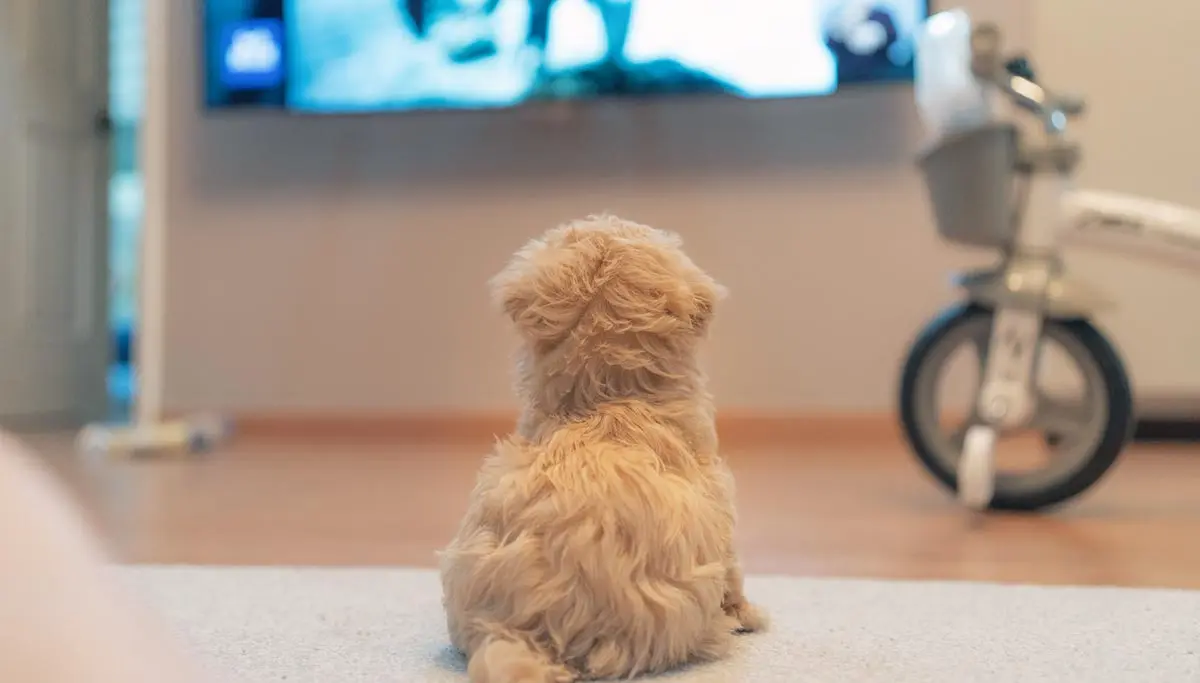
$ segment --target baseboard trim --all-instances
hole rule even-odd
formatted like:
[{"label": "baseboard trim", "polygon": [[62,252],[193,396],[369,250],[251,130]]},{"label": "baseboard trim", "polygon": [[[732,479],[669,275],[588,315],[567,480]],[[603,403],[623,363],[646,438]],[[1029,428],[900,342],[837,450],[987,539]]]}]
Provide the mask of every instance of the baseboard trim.
[{"label": "baseboard trim", "polygon": [[[433,413],[351,414],[313,412],[297,413],[245,413],[232,415],[239,436],[253,440],[298,441],[489,442],[512,431],[516,419],[515,412],[453,412]],[[889,412],[841,413],[797,413],[791,414],[727,412],[718,415],[717,426],[723,443],[786,447],[790,444],[868,445],[902,441],[896,416]],[[1139,442],[1200,442],[1200,418],[1147,416],[1139,420],[1134,439]]]},{"label": "baseboard trim", "polygon": [[1144,443],[1192,443],[1200,441],[1200,396],[1192,393],[1150,389],[1143,392],[1136,398],[1140,417],[1134,437],[1136,441]]},{"label": "baseboard trim", "polygon": [[[280,441],[345,441],[447,442],[478,441],[487,442],[512,431],[516,418],[515,413],[448,413],[421,414],[404,413],[381,415],[249,413],[232,416],[237,434],[246,439]],[[900,436],[894,415],[887,413],[844,414],[728,414],[717,417],[718,431],[724,444],[778,445],[823,443],[853,446],[896,442]]]},{"label": "baseboard trim", "polygon": [[1139,421],[1134,436],[1135,441],[1143,443],[1194,443],[1200,440],[1200,419],[1174,418],[1147,418]]}]

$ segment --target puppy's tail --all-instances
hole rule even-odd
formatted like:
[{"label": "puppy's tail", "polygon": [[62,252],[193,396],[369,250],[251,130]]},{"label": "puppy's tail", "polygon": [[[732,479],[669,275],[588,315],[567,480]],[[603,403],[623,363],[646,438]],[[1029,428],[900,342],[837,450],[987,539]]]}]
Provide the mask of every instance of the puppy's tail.
[{"label": "puppy's tail", "polygon": [[468,669],[470,683],[572,683],[576,678],[567,668],[556,664],[521,640],[489,636],[470,658]]}]

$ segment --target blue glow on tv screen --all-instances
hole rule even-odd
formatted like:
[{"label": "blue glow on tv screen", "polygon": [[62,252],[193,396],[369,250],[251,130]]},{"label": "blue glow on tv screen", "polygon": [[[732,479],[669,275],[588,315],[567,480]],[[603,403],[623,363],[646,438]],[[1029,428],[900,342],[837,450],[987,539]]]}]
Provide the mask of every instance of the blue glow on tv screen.
[{"label": "blue glow on tv screen", "polygon": [[913,31],[928,12],[926,0],[202,0],[205,100],[208,108],[273,108],[316,113],[503,108],[536,101],[705,94],[722,94],[748,99],[824,96],[847,84],[912,80],[913,74]]}]

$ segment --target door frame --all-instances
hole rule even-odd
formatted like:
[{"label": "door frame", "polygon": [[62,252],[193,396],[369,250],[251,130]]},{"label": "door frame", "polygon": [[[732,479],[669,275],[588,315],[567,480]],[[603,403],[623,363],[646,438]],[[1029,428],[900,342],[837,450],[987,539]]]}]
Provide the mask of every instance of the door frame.
[{"label": "door frame", "polygon": [[95,321],[102,329],[93,348],[88,349],[87,373],[78,408],[79,423],[107,420],[110,409],[109,370],[113,357],[113,338],[110,314],[111,260],[110,256],[112,233],[110,206],[110,187],[113,173],[112,122],[109,114],[111,103],[111,26],[112,16],[110,0],[84,0],[83,4],[91,4],[97,21],[90,22],[95,28],[90,38],[93,42],[90,51],[98,72],[97,83],[99,90],[91,112],[95,149],[95,170],[98,190],[91,224],[93,238],[98,248],[93,249],[91,294],[90,303]]},{"label": "door frame", "polygon": [[[3,416],[4,427],[20,431],[36,431],[74,427],[87,422],[107,419],[109,409],[108,368],[112,350],[109,316],[109,185],[111,173],[111,141],[105,126],[109,100],[109,29],[110,25],[109,0],[76,0],[74,20],[79,22],[80,47],[73,73],[87,76],[94,90],[86,99],[87,110],[81,112],[81,130],[87,131],[89,141],[94,147],[89,154],[93,167],[95,194],[86,231],[78,234],[88,249],[80,248],[77,267],[92,274],[91,280],[63,284],[75,287],[75,301],[88,302],[85,319],[92,329],[74,348],[80,359],[76,381],[77,390],[74,405],[65,413],[49,415]],[[23,76],[17,71],[10,87],[20,89]],[[87,218],[87,212],[80,210],[77,215],[81,221]],[[39,36],[29,35],[24,40],[37,41]],[[17,53],[19,59],[27,59],[26,55]],[[26,24],[16,30],[33,27]],[[71,201],[81,201],[78,196]]]}]

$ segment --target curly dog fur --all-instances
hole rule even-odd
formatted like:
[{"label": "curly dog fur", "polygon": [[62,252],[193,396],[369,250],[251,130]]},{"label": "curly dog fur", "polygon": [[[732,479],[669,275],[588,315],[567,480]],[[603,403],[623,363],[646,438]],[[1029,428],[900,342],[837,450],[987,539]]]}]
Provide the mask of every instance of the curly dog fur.
[{"label": "curly dog fur", "polygon": [[596,216],[559,227],[527,244],[492,282],[495,298],[523,339],[517,365],[517,389],[524,408],[515,434],[500,440],[483,465],[457,535],[441,555],[441,572],[450,638],[468,657],[471,683],[565,683],[581,678],[625,677],[659,672],[693,661],[719,658],[728,652],[735,632],[765,629],[766,616],[743,596],[742,575],[732,541],[735,523],[733,478],[718,453],[713,404],[696,357],[723,289],[684,254],[678,236],[610,216]]}]

